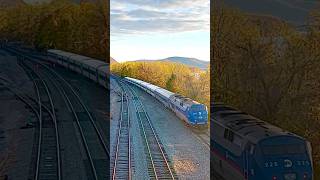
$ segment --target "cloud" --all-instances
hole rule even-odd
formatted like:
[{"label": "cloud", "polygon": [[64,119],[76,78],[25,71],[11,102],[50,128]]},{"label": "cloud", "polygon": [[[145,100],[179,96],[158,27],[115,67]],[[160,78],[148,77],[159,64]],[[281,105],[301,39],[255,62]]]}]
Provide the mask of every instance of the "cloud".
[{"label": "cloud", "polygon": [[210,6],[210,0],[111,0],[111,35],[138,34],[167,33],[179,32],[194,31],[209,30]]},{"label": "cloud", "polygon": [[133,5],[141,7],[163,8],[177,8],[185,7],[183,8],[193,7],[197,7],[201,6],[206,7],[211,2],[208,0],[111,0],[111,4],[115,4],[114,3],[118,4],[122,4]]}]

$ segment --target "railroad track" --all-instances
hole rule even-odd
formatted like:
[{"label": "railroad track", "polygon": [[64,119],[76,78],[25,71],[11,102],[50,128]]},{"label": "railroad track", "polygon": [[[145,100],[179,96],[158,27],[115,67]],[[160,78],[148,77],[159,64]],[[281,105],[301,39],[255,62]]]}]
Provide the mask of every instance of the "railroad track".
[{"label": "railroad track", "polygon": [[84,147],[88,158],[87,163],[91,170],[87,172],[87,175],[90,179],[91,177],[95,180],[102,180],[108,178],[107,165],[109,158],[109,151],[103,138],[101,134],[91,113],[80,97],[71,85],[70,83],[69,83],[58,74],[54,71],[46,71],[47,76],[50,76],[56,80],[51,83],[54,83],[56,87],[59,87],[60,91],[63,95],[75,119],[81,138]]},{"label": "railroad track", "polygon": [[[176,175],[172,167],[165,151],[162,144],[159,139],[154,128],[153,127],[148,115],[144,108],[144,107],[140,99],[137,95],[134,89],[128,85],[125,85],[129,90],[132,94],[136,112],[142,132],[143,139],[146,146],[148,158],[149,159],[148,164],[148,172],[151,179],[177,179]],[[124,84],[126,82],[120,82]]]},{"label": "railroad track", "polygon": [[38,109],[39,121],[38,147],[37,150],[36,163],[34,179],[37,180],[61,180],[61,168],[60,149],[59,138],[55,108],[53,101],[52,96],[48,87],[45,81],[42,77],[26,64],[24,63],[21,65],[26,72],[33,81],[36,92],[38,102],[37,102],[39,110]]},{"label": "railroad track", "polygon": [[55,71],[45,64],[35,60],[36,57],[32,56],[27,56],[22,52],[16,49],[11,48],[7,48],[8,51],[22,57],[22,61],[27,61],[39,67],[39,71],[41,71],[41,74],[45,75],[50,82],[57,88],[59,92],[62,96],[70,111],[73,115],[75,121],[78,128],[83,147],[86,153],[86,159],[84,159],[85,167],[87,167],[86,171],[88,179],[101,180],[108,179],[109,177],[108,169],[109,163],[109,150],[106,144],[106,140],[102,136],[100,131],[97,126],[94,118],[88,108],[80,97],[80,96],[76,91],[74,87],[59,74]]},{"label": "railroad track", "polygon": [[131,180],[131,138],[130,129],[129,100],[127,95],[125,91],[121,85],[120,85],[123,91],[122,90],[121,99],[121,109],[119,126],[118,131],[116,148],[113,167],[112,175],[112,179],[114,180],[119,179],[128,180],[126,179]]}]

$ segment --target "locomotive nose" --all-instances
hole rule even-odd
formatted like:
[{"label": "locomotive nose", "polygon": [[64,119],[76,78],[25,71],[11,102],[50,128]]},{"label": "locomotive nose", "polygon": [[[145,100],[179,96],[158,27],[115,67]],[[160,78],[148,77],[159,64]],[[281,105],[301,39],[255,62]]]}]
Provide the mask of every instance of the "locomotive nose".
[{"label": "locomotive nose", "polygon": [[265,175],[272,179],[277,180],[312,180],[312,176],[310,173],[310,162],[307,160],[295,160],[294,158],[290,158],[286,157],[281,159],[275,160],[270,160],[265,161],[264,165],[264,169]]},{"label": "locomotive nose", "polygon": [[297,177],[296,173],[287,173],[289,174],[284,174],[284,180],[296,180],[297,178]]},{"label": "locomotive nose", "polygon": [[194,122],[197,124],[205,124],[207,121],[207,116],[205,112],[199,111],[198,112],[194,112],[193,115]]}]

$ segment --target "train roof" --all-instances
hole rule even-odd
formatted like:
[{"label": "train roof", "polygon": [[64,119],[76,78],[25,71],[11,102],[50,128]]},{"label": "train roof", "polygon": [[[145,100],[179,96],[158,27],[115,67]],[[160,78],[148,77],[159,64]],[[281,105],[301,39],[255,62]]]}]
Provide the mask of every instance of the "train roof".
[{"label": "train roof", "polygon": [[51,50],[48,50],[48,52],[53,54],[61,56],[66,57],[75,61],[83,62],[89,60],[95,60],[95,59],[85,56],[84,56],[77,54],[73,53],[60,50],[53,49],[49,49]]},{"label": "train roof", "polygon": [[48,52],[53,54],[61,56],[68,57],[68,58],[75,55],[74,53],[62,51],[62,50],[53,49],[49,49]]},{"label": "train roof", "polygon": [[107,66],[107,63],[104,62],[99,60],[91,59],[89,60],[83,61],[82,63],[94,68],[98,68],[102,66]]},{"label": "train roof", "polygon": [[162,88],[157,88],[159,89],[154,90],[165,97],[169,99],[171,96],[175,94],[176,93],[174,93]]},{"label": "train roof", "polygon": [[146,87],[151,90],[154,91],[159,88],[161,88],[157,86],[149,83],[144,82]]},{"label": "train roof", "polygon": [[140,84],[144,82],[138,79],[127,77],[124,78],[126,79],[133,82]]},{"label": "train roof", "polygon": [[200,103],[195,101],[190,98],[183,96],[179,94],[174,94],[174,96],[173,97],[178,99],[185,104],[191,105],[196,104],[200,104]]},{"label": "train roof", "polygon": [[193,100],[187,97],[183,96],[179,94],[174,93],[165,89],[149,83],[145,82],[141,80],[128,77],[124,77],[129,80],[137,83],[151,90],[156,92],[169,99],[171,98],[175,98],[180,100],[183,104],[190,105],[190,106],[194,104],[200,104],[200,103]]},{"label": "train roof", "polygon": [[51,49],[47,50],[47,52],[55,54],[57,54],[61,52],[61,50],[54,49]]},{"label": "train roof", "polygon": [[105,63],[105,65],[102,65],[97,67],[99,71],[100,71],[106,74],[109,74],[109,70],[110,72],[109,68],[109,64]]},{"label": "train roof", "polygon": [[252,116],[244,112],[238,110],[232,107],[221,104],[212,104],[211,106],[213,115],[211,121],[212,119],[221,125],[232,130],[236,134],[241,136],[256,144],[262,140],[270,137],[287,135],[288,136],[294,136],[298,137],[298,136],[266,122]]},{"label": "train roof", "polygon": [[157,86],[143,81],[138,79],[128,77],[124,77],[129,80],[137,83],[144,86],[145,87],[153,91],[155,91],[167,98],[171,98],[169,97],[173,95],[176,94],[167,90]]},{"label": "train roof", "polygon": [[84,56],[69,52],[66,52],[61,50],[53,49],[49,49],[48,52],[53,54],[61,56],[66,57],[74,61],[77,61],[87,65],[94,68],[98,68],[101,72],[109,73],[109,64],[105,62],[91,58],[91,57]]},{"label": "train roof", "polygon": [[141,85],[147,88],[152,87],[149,85],[153,85],[151,84],[138,79],[127,77],[124,78],[127,79]]}]

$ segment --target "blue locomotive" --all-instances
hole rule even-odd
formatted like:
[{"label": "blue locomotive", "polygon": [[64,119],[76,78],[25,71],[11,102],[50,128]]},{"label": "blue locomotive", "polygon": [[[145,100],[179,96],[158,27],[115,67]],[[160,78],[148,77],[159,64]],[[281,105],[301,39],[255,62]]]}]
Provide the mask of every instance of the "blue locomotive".
[{"label": "blue locomotive", "polygon": [[212,104],[211,109],[212,115],[210,120],[211,126],[211,167],[214,171],[227,180],[303,180],[313,180],[313,171],[311,147],[310,143],[303,138],[299,136],[281,129],[265,122],[245,113],[223,104]]},{"label": "blue locomotive", "polygon": [[126,81],[139,87],[154,97],[158,100],[166,107],[173,111],[179,118],[192,125],[206,125],[208,120],[208,113],[207,108],[206,106],[195,101],[191,99],[180,95],[169,91],[160,87],[154,85],[140,80],[128,77],[125,77]]}]

